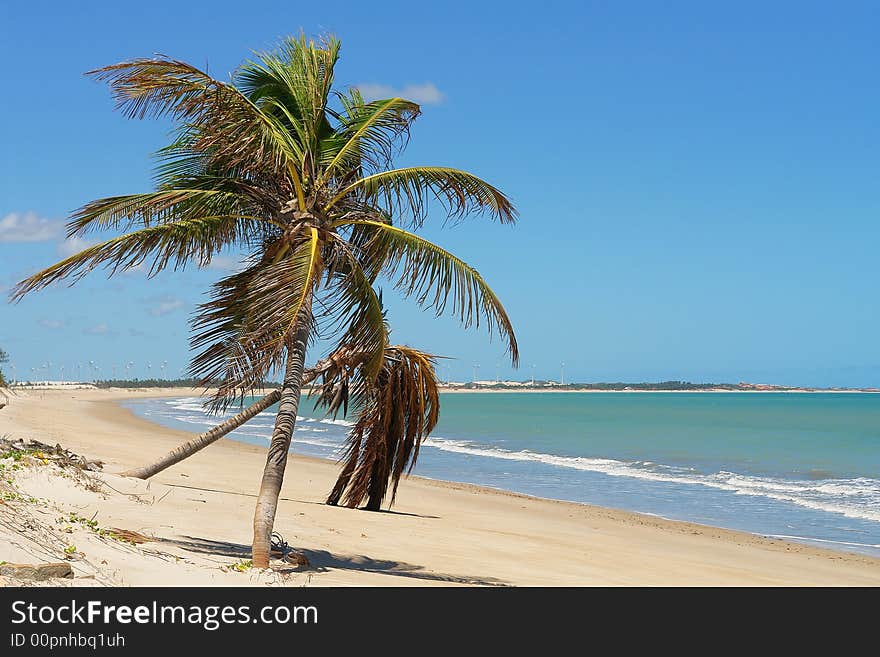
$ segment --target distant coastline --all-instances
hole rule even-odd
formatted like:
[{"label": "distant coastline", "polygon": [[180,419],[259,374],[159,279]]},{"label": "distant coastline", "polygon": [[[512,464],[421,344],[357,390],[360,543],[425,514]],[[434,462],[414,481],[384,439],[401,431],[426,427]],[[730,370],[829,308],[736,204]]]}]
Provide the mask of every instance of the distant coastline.
[{"label": "distant coastline", "polygon": [[507,388],[479,387],[475,388],[442,386],[440,393],[476,393],[480,394],[489,393],[594,393],[598,394],[661,393],[679,394],[684,393],[733,393],[756,394],[773,394],[796,393],[810,394],[829,393],[872,394],[880,393],[880,389],[872,388],[857,389],[853,388],[791,388],[764,390],[734,389],[718,388],[682,389],[608,389],[566,387],[548,388],[531,387]]},{"label": "distant coastline", "polygon": [[[742,382],[738,383],[693,383],[684,381],[642,382],[637,383],[615,382],[580,383],[562,384],[552,381],[509,381],[440,382],[440,391],[446,393],[492,393],[507,392],[526,393],[617,393],[650,392],[687,393],[697,392],[718,393],[740,392],[745,393],[880,393],[880,388],[808,387],[788,386]],[[54,381],[14,382],[11,389],[35,390],[44,389],[184,389],[203,391],[205,387],[193,379],[144,379],[88,382]],[[266,382],[264,389],[275,389],[280,385],[275,382]]]}]

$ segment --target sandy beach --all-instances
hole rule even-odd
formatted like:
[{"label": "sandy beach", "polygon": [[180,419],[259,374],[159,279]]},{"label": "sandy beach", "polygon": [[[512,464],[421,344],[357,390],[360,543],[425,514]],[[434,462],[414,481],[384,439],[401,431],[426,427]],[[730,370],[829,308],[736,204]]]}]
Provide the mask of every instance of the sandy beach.
[{"label": "sandy beach", "polygon": [[[467,485],[411,477],[402,482],[395,507],[389,512],[375,513],[326,506],[322,503],[339,470],[335,463],[293,455],[289,463],[275,528],[311,564],[307,569],[280,563],[272,574],[232,568],[249,557],[253,504],[264,462],[264,449],[225,439],[145,483],[113,474],[157,457],[192,435],[161,427],[136,417],[116,403],[130,398],[192,395],[192,390],[103,390],[19,391],[0,412],[0,437],[38,440],[105,463],[93,486],[38,465],[18,469],[13,476],[20,495],[0,505],[0,561],[31,563],[64,559],[64,548],[72,549],[75,578],[67,584],[178,585],[406,586],[451,585],[581,586],[600,585],[832,585],[880,585],[880,559],[826,550],[730,531],[604,508],[535,498]],[[151,540],[135,545],[111,539],[94,528],[132,530]],[[22,530],[25,515],[34,531]]]}]

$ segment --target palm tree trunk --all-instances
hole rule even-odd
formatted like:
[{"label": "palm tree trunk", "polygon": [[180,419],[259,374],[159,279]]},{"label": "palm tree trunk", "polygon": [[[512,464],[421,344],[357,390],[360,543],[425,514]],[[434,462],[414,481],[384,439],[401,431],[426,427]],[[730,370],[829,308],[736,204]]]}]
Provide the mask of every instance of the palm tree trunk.
[{"label": "palm tree trunk", "polygon": [[358,457],[356,455],[346,462],[343,469],[325,503],[332,506],[338,506],[338,505],[354,471]]},{"label": "palm tree trunk", "polygon": [[373,464],[370,483],[368,491],[368,501],[364,508],[370,511],[380,511],[381,507],[381,502],[387,486],[387,474],[386,469],[382,468],[379,461]]},{"label": "palm tree trunk", "polygon": [[290,346],[282,387],[280,393],[280,401],[254,515],[253,526],[254,532],[252,550],[252,563],[255,568],[267,568],[269,564],[272,531],[296,418],[303,380],[305,358],[310,326],[310,321],[301,321]]},{"label": "palm tree trunk", "polygon": [[[214,428],[179,446],[155,462],[120,473],[124,476],[146,479],[179,462],[191,456],[240,426],[276,402],[280,399],[280,390],[275,390],[243,411]],[[306,370],[303,376],[303,385],[311,383],[323,373],[333,364],[329,359],[324,359],[316,363],[315,367]]]},{"label": "palm tree trunk", "polygon": [[146,479],[185,459],[216,441],[279,401],[281,394],[279,390],[274,390],[236,415],[208,431],[181,445],[172,450],[159,459],[149,464],[123,472],[122,476]]}]

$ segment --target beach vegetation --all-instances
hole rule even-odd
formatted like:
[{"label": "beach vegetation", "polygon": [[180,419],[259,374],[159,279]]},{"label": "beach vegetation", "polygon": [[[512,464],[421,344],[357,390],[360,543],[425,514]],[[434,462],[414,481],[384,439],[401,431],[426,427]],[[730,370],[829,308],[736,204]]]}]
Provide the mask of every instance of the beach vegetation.
[{"label": "beach vegetation", "polygon": [[79,524],[86,528],[94,531],[98,531],[98,522],[93,518],[90,519],[82,516],[74,512],[71,512],[65,522],[72,524]]},{"label": "beach vegetation", "polygon": [[[194,315],[190,374],[202,383],[221,382],[206,401],[210,409],[221,409],[252,394],[266,380],[281,375],[278,408],[254,514],[252,555],[253,567],[268,567],[271,536],[304,378],[307,348],[318,336],[360,356],[340,392],[388,428],[384,436],[401,442],[396,456],[378,441],[363,470],[392,476],[415,455],[412,436],[431,424],[432,414],[419,387],[432,363],[414,355],[396,369],[387,363],[388,334],[378,289],[379,280],[437,314],[452,313],[466,328],[482,326],[504,339],[514,365],[519,357],[512,323],[495,293],[476,269],[416,232],[434,210],[455,221],[475,213],[508,224],[516,221],[515,207],[503,192],[470,172],[446,166],[394,166],[394,160],[406,144],[420,106],[403,98],[368,100],[355,88],[335,88],[333,78],[341,43],[331,36],[314,42],[303,36],[285,39],[275,50],[256,55],[224,82],[187,63],[165,57],[131,60],[92,71],[91,76],[108,83],[118,107],[130,118],[169,117],[177,124],[174,140],[159,152],[155,191],[98,199],[72,213],[67,236],[84,238],[101,229],[118,233],[23,280],[13,289],[13,300],[64,279],[74,282],[100,266],[111,275],[141,266],[152,275],[189,266],[208,267],[215,256],[231,249],[244,253],[241,269],[218,280]],[[384,375],[393,390],[404,390],[412,406],[401,412],[389,408],[396,395],[371,392]],[[364,473],[355,473],[348,501],[363,491]],[[362,436],[381,436],[365,425]],[[401,388],[408,375],[415,388]]]},{"label": "beach vegetation", "polygon": [[2,365],[9,361],[9,357],[7,353],[0,347],[0,387],[6,387],[8,384],[4,376]]},{"label": "beach vegetation", "polygon": [[23,451],[18,449],[12,448],[0,454],[0,459],[11,459],[15,462],[18,462],[22,461],[26,453]]}]

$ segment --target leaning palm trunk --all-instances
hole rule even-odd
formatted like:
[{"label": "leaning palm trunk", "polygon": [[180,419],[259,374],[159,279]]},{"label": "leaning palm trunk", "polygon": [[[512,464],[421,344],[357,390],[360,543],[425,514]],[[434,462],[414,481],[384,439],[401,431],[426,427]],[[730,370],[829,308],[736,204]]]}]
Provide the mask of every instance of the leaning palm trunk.
[{"label": "leaning palm trunk", "polygon": [[271,545],[271,536],[296,418],[302,390],[305,358],[310,326],[310,321],[300,321],[288,349],[287,363],[280,395],[280,401],[254,515],[253,526],[254,532],[252,550],[252,563],[255,568],[268,568]]},{"label": "leaning palm trunk", "polygon": [[[279,390],[274,390],[241,412],[217,426],[172,450],[159,459],[149,464],[123,472],[122,476],[146,479],[191,456],[215,442],[279,401],[281,394]],[[322,374],[335,365],[332,358],[318,362],[315,367],[305,371],[303,378],[303,385],[310,383]]]},{"label": "leaning palm trunk", "polygon": [[151,477],[185,459],[213,443],[245,423],[277,402],[280,398],[281,394],[279,390],[274,390],[233,417],[228,419],[210,430],[179,446],[169,452],[159,459],[149,464],[123,472],[122,476],[144,479]]}]

